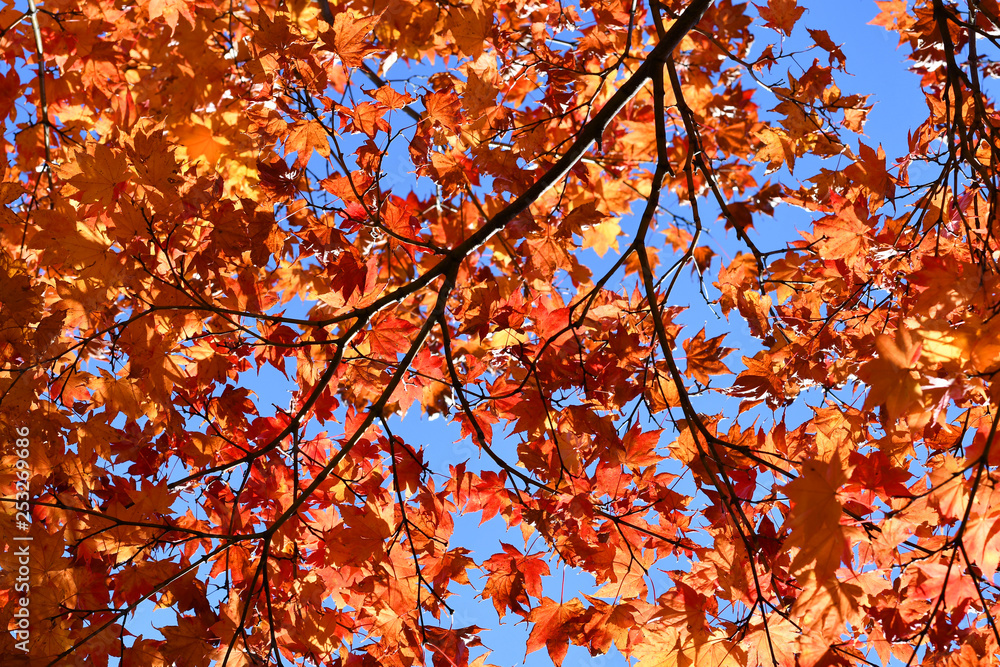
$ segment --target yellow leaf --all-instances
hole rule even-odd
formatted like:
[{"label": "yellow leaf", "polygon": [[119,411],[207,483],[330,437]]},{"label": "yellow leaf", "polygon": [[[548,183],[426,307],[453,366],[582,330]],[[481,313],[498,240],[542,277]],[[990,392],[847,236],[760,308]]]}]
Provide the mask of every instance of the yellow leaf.
[{"label": "yellow leaf", "polygon": [[769,174],[781,168],[787,161],[789,172],[793,171],[796,154],[792,147],[792,141],[783,129],[765,128],[758,133],[757,138],[763,143],[763,147],[759,149],[754,158],[755,161],[768,163],[764,174]]},{"label": "yellow leaf", "polygon": [[514,329],[506,328],[491,333],[483,342],[485,347],[492,349],[501,349],[518,345],[527,342],[529,338],[525,332]]},{"label": "yellow leaf", "polygon": [[608,219],[595,225],[586,228],[582,230],[583,242],[583,247],[593,249],[601,258],[605,255],[609,249],[614,249],[617,254],[618,246],[617,237],[622,234],[621,228],[618,221],[614,219]]},{"label": "yellow leaf", "polygon": [[942,321],[926,321],[915,333],[921,340],[921,353],[922,361],[938,364],[961,360],[969,357],[971,353],[972,341],[970,335],[962,331],[951,329],[947,323]]}]

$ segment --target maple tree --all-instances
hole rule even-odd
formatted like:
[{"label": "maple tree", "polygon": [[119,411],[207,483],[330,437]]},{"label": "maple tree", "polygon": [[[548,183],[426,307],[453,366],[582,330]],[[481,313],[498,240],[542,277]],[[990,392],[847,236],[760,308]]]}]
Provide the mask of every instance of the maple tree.
[{"label": "maple tree", "polygon": [[[6,439],[0,457],[0,534],[17,534],[14,483],[27,485],[31,510],[31,664],[234,665],[286,664],[484,666],[490,632],[449,622],[450,598],[468,594],[530,630],[526,648],[561,664],[572,644],[595,655],[616,651],[642,667],[717,665],[996,665],[1000,550],[1000,448],[996,444],[1000,362],[999,115],[987,81],[1000,75],[1000,7],[996,0],[884,0],[871,7],[874,23],[897,36],[926,104],[926,119],[907,131],[908,154],[889,156],[862,133],[871,103],[865,91],[851,92],[845,55],[829,31],[811,25],[796,1],[673,0],[560,2],[391,0],[222,2],[218,0],[34,0],[0,9],[0,120],[4,122],[0,225],[0,417]],[[478,451],[468,462],[442,466],[437,443],[414,442],[391,420],[409,412],[451,421]],[[454,526],[463,514],[510,532],[489,554],[464,548]],[[590,574],[593,589],[556,600],[546,586],[559,567]],[[135,612],[145,603],[174,612],[157,637],[135,635]],[[287,382],[290,403],[275,407],[253,390],[258,373]],[[16,628],[14,572],[3,562],[0,617]],[[715,334],[685,318],[696,307],[715,311],[736,334]],[[808,213],[793,239],[772,233],[791,205]],[[22,657],[10,633],[0,633],[3,663]],[[28,428],[30,473],[11,443]]]}]

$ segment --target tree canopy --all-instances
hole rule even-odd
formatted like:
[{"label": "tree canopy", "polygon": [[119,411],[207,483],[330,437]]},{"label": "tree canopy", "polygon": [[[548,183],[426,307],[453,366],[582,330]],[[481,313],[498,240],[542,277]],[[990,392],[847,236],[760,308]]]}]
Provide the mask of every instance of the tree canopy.
[{"label": "tree canopy", "polygon": [[[890,156],[864,129],[874,90],[858,90],[834,27],[813,24],[797,0],[336,0],[27,0],[0,9],[0,200],[0,536],[1,653],[3,664],[286,665],[485,667],[498,631],[454,623],[453,603],[479,599],[496,621],[528,628],[526,648],[561,666],[570,646],[647,666],[995,665],[999,648],[1000,446],[996,446],[1000,359],[1000,116],[992,97],[1000,70],[1000,7],[996,0],[884,0],[871,5],[872,20],[897,42],[922,105],[897,130],[908,152]],[[405,425],[418,417],[452,423],[474,453],[459,463],[442,456],[452,440],[415,437]],[[489,550],[470,549],[460,527],[480,523],[497,538]],[[153,605],[172,620],[143,635],[137,616]],[[566,572],[583,573],[591,586],[559,586]]]}]

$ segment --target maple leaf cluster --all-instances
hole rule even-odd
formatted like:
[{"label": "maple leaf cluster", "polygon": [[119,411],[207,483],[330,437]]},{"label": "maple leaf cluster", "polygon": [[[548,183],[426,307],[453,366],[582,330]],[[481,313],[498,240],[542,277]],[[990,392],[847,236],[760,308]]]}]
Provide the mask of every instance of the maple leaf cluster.
[{"label": "maple leaf cluster", "polygon": [[[795,1],[682,0],[557,2],[392,0],[223,2],[219,0],[37,0],[0,10],[0,199],[0,488],[0,534],[16,534],[15,483],[27,486],[31,511],[31,664],[216,665],[290,664],[485,667],[491,633],[448,620],[462,596],[527,626],[526,653],[544,650],[560,666],[573,646],[594,656],[614,651],[642,666],[995,665],[1000,647],[1000,446],[996,446],[1000,361],[1000,135],[989,79],[1000,76],[1000,5],[994,0],[879,0],[873,22],[897,36],[926,105],[926,118],[907,131],[908,153],[891,157],[862,132],[872,103],[850,86],[842,46]],[[467,461],[447,462],[438,443],[422,444],[396,423],[420,414],[448,421],[476,451]],[[457,523],[469,514],[505,537],[485,553],[468,549]],[[15,629],[15,570],[2,563],[0,618]],[[136,632],[136,613],[152,604],[172,618],[152,637]],[[794,239],[770,233],[793,205],[808,214]],[[558,570],[588,573],[593,587],[556,594]],[[11,444],[23,427],[32,432],[28,474]],[[0,633],[1,661],[23,657],[10,633]],[[263,384],[279,385],[288,404],[274,405]]]}]

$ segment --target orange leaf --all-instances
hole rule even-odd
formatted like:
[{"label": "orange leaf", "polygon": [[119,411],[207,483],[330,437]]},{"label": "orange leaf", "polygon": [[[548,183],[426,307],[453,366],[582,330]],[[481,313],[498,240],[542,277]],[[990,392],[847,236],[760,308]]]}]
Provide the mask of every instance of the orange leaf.
[{"label": "orange leaf", "polygon": [[618,244],[617,237],[622,235],[621,227],[618,221],[614,219],[608,219],[594,225],[588,226],[584,228],[582,233],[583,239],[583,247],[592,249],[599,257],[603,257],[609,250],[613,249],[618,253]]},{"label": "orange leaf", "polygon": [[427,116],[431,121],[439,123],[447,129],[454,132],[458,130],[461,112],[460,99],[453,93],[432,93],[424,97],[424,104]]},{"label": "orange leaf", "polygon": [[799,572],[806,568],[812,568],[820,582],[832,577],[842,561],[851,564],[850,544],[840,523],[844,510],[838,498],[838,490],[847,481],[838,456],[828,463],[816,460],[805,464],[799,477],[786,485],[784,489],[792,505],[787,521],[790,534],[786,541],[787,546],[798,548],[798,552],[793,559],[791,567],[793,572]]},{"label": "orange leaf", "polygon": [[86,203],[94,202],[107,206],[118,197],[128,178],[128,167],[124,154],[105,144],[90,144],[86,152],[78,152],[75,168],[78,173],[68,180],[78,191],[77,198]]},{"label": "orange leaf", "polygon": [[763,7],[754,3],[760,15],[766,21],[765,26],[789,36],[794,26],[805,10],[805,8],[797,6],[796,0],[768,0],[767,6]]},{"label": "orange leaf", "polygon": [[178,137],[185,149],[190,160],[201,159],[212,165],[216,164],[225,146],[222,140],[216,137],[208,126],[198,124],[185,126],[178,130]]},{"label": "orange leaf", "polygon": [[306,166],[311,158],[314,151],[318,153],[323,157],[329,157],[330,153],[329,137],[323,126],[318,121],[305,121],[296,124],[285,139],[285,154],[295,152],[297,155],[294,164],[294,168],[302,168]]},{"label": "orange leaf", "polygon": [[367,37],[374,27],[378,25],[383,13],[365,18],[360,18],[358,14],[352,10],[346,10],[336,14],[332,28],[332,39],[327,32],[322,39],[337,53],[345,67],[360,67],[363,63],[364,58],[379,50],[369,44]]},{"label": "orange leaf", "polygon": [[579,630],[580,619],[584,612],[583,604],[579,599],[575,598],[566,603],[558,603],[546,597],[530,613],[527,620],[534,624],[526,644],[526,653],[531,653],[540,649],[543,645],[547,648],[550,658],[557,667],[561,665],[567,653],[570,637],[576,635]]},{"label": "orange leaf", "polygon": [[870,225],[859,219],[853,206],[847,206],[838,215],[825,217],[815,223],[815,235],[823,237],[816,246],[825,258],[851,260],[855,258],[867,247],[866,236],[871,230]]},{"label": "orange leaf", "polygon": [[684,374],[704,384],[708,384],[710,380],[709,375],[730,373],[730,369],[720,360],[735,350],[721,346],[726,333],[705,341],[705,330],[704,328],[693,338],[684,340],[682,344],[686,354],[687,367]]},{"label": "orange leaf", "polygon": [[759,149],[754,157],[755,161],[768,163],[764,174],[769,174],[778,170],[787,162],[789,171],[793,172],[796,156],[796,152],[792,145],[793,141],[785,130],[779,128],[765,127],[757,134],[757,138],[762,142],[763,146]]}]

